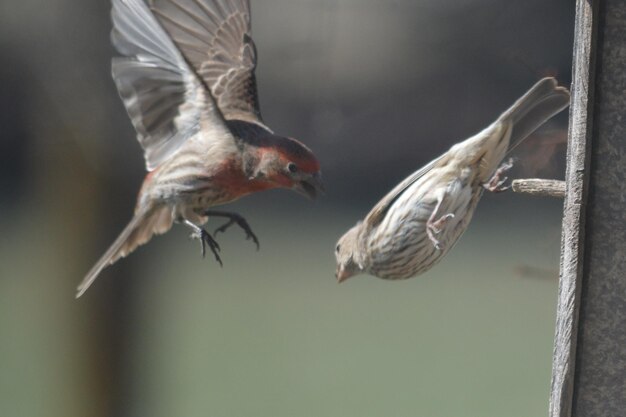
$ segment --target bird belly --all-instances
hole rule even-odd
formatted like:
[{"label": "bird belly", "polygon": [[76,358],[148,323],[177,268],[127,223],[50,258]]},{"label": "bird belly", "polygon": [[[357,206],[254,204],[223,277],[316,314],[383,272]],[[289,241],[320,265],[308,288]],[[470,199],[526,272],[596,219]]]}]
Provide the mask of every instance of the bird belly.
[{"label": "bird belly", "polygon": [[[369,263],[367,272],[384,279],[406,279],[425,272],[435,265],[454,245],[466,229],[482,191],[479,187],[473,186],[467,178],[460,176],[442,186],[432,188],[425,184],[414,184],[415,190],[408,190],[393,204],[384,220],[377,228],[368,243]],[[448,214],[454,214],[453,218],[448,219],[439,233],[434,236],[440,243],[440,249],[436,248],[435,243],[428,237],[427,226],[440,198],[441,203],[434,217],[434,221]]]},{"label": "bird belly", "polygon": [[227,204],[253,192],[260,191],[271,187],[270,183],[251,180],[245,175],[241,165],[241,160],[235,155],[224,157],[218,164],[211,164],[209,160],[201,157],[199,152],[193,149],[178,154],[180,161],[172,161],[148,176],[140,194],[140,200],[154,201],[174,208],[173,214],[176,219],[184,218],[198,225],[205,223],[207,219],[204,213],[211,207]]}]

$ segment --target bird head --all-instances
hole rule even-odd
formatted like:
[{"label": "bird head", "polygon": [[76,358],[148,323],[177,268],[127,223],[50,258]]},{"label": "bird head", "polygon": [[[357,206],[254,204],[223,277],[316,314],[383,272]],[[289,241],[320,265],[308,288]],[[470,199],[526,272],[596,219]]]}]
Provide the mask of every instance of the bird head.
[{"label": "bird head", "polygon": [[335,250],[336,264],[337,262],[336,275],[337,281],[340,283],[353,276],[363,272],[364,271],[364,267],[359,255],[360,251],[359,244],[359,237],[361,229],[361,221],[359,223],[346,232],[338,241]]},{"label": "bird head", "polygon": [[320,165],[313,152],[300,142],[294,139],[277,136],[272,136],[266,140],[264,145],[259,148],[259,156],[250,178],[269,182],[276,187],[291,189],[309,198],[314,199],[320,194],[324,192],[324,188],[321,176]]}]

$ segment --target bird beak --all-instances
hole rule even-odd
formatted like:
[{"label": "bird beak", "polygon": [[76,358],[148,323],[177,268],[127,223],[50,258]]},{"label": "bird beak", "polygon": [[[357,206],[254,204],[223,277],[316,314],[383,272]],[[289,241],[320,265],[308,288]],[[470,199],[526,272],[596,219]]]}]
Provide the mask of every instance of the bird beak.
[{"label": "bird beak", "polygon": [[325,188],[324,188],[320,173],[315,173],[304,179],[300,181],[293,186],[294,190],[302,194],[311,199],[316,199],[319,194],[325,194]]},{"label": "bird beak", "polygon": [[338,283],[341,283],[349,278],[355,274],[347,270],[342,266],[338,266],[336,272],[336,278]]}]

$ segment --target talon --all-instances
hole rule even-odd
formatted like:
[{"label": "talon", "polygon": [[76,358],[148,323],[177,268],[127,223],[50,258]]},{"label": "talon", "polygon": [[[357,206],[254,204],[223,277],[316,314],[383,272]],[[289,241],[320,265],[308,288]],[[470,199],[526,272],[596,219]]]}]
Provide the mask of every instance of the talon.
[{"label": "talon", "polygon": [[437,203],[426,224],[426,228],[427,234],[434,246],[438,250],[442,250],[442,246],[439,240],[434,236],[441,233],[448,220],[455,217],[455,213],[448,213],[440,217],[436,221],[435,219],[440,209],[443,200],[443,196],[438,198]]},{"label": "talon", "polygon": [[235,213],[230,213],[218,211],[208,211],[204,213],[209,216],[225,217],[229,219],[226,223],[216,229],[215,230],[214,234],[224,232],[234,224],[238,225],[246,234],[246,240],[252,240],[255,244],[258,252],[260,248],[260,244],[258,239],[245,219],[241,216]]},{"label": "talon", "polygon": [[427,232],[428,236],[436,250],[441,250],[442,248],[440,241],[435,237],[432,228],[428,227],[427,227]]},{"label": "talon", "polygon": [[225,232],[231,225],[235,223],[235,221],[231,219],[231,220],[219,227],[215,229],[214,234]]},{"label": "talon", "polygon": [[219,255],[219,251],[220,253],[221,249],[218,243],[212,237],[209,233],[204,230],[203,231],[203,241],[202,239],[203,245],[203,252],[205,252],[204,245],[205,247],[205,243],[207,244],[213,253],[217,262],[219,263],[221,267],[223,267],[223,263],[220,256]]},{"label": "talon", "polygon": [[513,167],[513,158],[510,158],[509,160],[501,164],[499,168],[495,172],[493,175],[486,183],[482,184],[483,188],[493,193],[507,191],[511,187],[503,185],[508,181],[508,177],[502,175]]},{"label": "talon", "polygon": [[442,246],[439,240],[434,236],[441,233],[445,225],[449,219],[453,219],[455,216],[452,212],[444,215],[435,221],[427,221],[427,233],[430,239],[434,246],[438,250],[442,250]]},{"label": "talon", "polygon": [[[217,241],[205,230],[197,226],[193,225],[194,231],[190,236],[190,237],[195,239],[199,239],[201,243],[201,253],[203,258],[207,257],[206,256],[206,246],[208,245],[209,248],[214,255],[217,262],[223,267],[223,263],[219,254],[221,249]],[[186,223],[189,225],[191,223]]]},{"label": "talon", "polygon": [[438,235],[441,231],[442,227],[446,224],[449,219],[452,219],[456,216],[452,213],[448,213],[432,223],[431,222],[431,226]]},{"label": "talon", "polygon": [[452,219],[456,216],[452,212],[445,215],[434,221],[427,221],[427,228],[429,236],[435,245],[439,245],[439,240],[434,239],[434,235],[441,233],[443,228],[449,219]]}]

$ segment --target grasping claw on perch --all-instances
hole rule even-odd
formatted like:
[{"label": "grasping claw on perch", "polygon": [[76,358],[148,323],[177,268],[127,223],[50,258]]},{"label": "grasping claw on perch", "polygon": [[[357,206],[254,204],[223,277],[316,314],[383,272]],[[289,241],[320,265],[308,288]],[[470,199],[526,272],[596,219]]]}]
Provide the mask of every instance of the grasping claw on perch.
[{"label": "grasping claw on perch", "polygon": [[487,190],[494,193],[503,192],[508,190],[512,187],[510,185],[506,186],[504,185],[508,179],[508,177],[503,175],[513,167],[513,158],[509,158],[506,162],[502,163],[489,180],[489,181],[482,185]]},{"label": "grasping claw on perch", "polygon": [[489,126],[475,135],[454,145],[445,153],[409,176],[380,200],[366,216],[340,238],[336,246],[335,253],[337,263],[336,276],[339,283],[355,275],[366,273],[385,279],[394,280],[410,278],[429,270],[451,249],[469,225],[475,209],[485,189],[495,192],[507,190],[505,172],[512,167],[512,160],[500,165],[510,151],[549,119],[569,105],[570,95],[568,89],[558,86],[555,78],[544,78],[537,83]]}]

